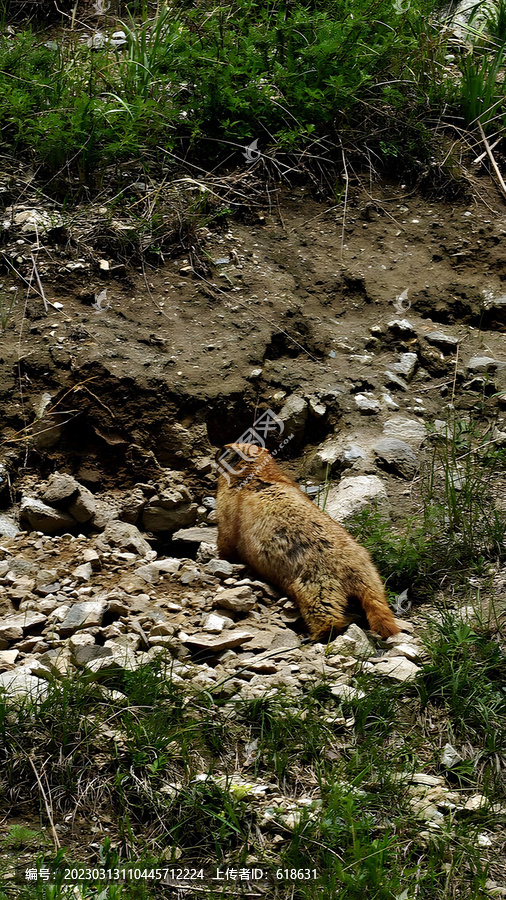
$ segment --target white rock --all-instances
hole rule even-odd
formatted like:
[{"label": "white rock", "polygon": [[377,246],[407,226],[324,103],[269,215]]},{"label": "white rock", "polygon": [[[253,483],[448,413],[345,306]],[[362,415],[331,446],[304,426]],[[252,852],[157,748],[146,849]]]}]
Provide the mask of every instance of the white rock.
[{"label": "white rock", "polygon": [[[218,652],[238,646],[253,639],[255,632],[249,631],[232,630],[218,636],[214,637],[207,634],[194,634],[185,638],[184,643],[214,652]],[[181,641],[184,638],[180,635]]]},{"label": "white rock", "polygon": [[390,507],[386,490],[382,480],[377,475],[364,475],[362,476],[345,476],[336,488],[331,488],[328,494],[325,510],[332,518],[339,522],[345,521],[366,507],[375,506],[383,516],[388,517]]},{"label": "white rock", "polygon": [[230,620],[215,614],[210,614],[205,620],[202,627],[207,632],[217,634],[221,633],[225,627],[229,627],[230,623],[233,625]]},{"label": "white rock", "polygon": [[446,743],[443,749],[441,756],[441,761],[442,765],[446,768],[451,768],[457,765],[461,762],[463,758],[458,752],[450,743]]},{"label": "white rock", "polygon": [[440,776],[434,776],[423,772],[421,773],[415,773],[410,779],[411,783],[417,784],[424,785],[432,787],[439,786],[444,786],[446,780]]},{"label": "white rock", "polygon": [[86,562],[75,568],[72,572],[72,576],[79,581],[83,582],[87,581],[91,578],[93,574],[93,570],[91,562]]},{"label": "white rock", "polygon": [[381,410],[381,406],[379,402],[372,393],[357,393],[354,398],[356,406],[363,415],[373,415],[379,413]]},{"label": "white rock", "polygon": [[373,663],[374,669],[374,673],[378,675],[383,675],[397,681],[402,682],[413,680],[420,669],[414,663],[402,656],[400,657],[383,658],[377,661],[369,660]]},{"label": "white rock", "polygon": [[329,686],[332,695],[346,702],[351,702],[362,699],[366,696],[364,692],[350,685],[340,683]]},{"label": "white rock", "polygon": [[419,648],[412,644],[404,643],[400,642],[395,645],[395,650],[391,652],[396,654],[394,655],[401,655],[405,657],[409,660],[415,663],[419,663],[421,658],[420,652]]},{"label": "white rock", "polygon": [[3,689],[8,696],[22,696],[27,695],[35,699],[44,697],[47,693],[48,689],[47,684],[31,674],[31,668],[27,666],[22,666],[0,674],[0,691]]},{"label": "white rock", "polygon": [[53,535],[59,532],[73,530],[76,526],[76,521],[67,513],[61,510],[55,509],[42,501],[32,497],[24,497],[21,502],[20,511],[20,521],[29,525],[31,529],[45,533],[43,534]]},{"label": "white rock", "polygon": [[366,658],[372,656],[375,650],[364,631],[355,624],[351,624],[348,628],[345,634],[337,636],[331,643],[332,653],[344,656],[352,656],[356,658]]},{"label": "white rock", "polygon": [[60,625],[60,632],[62,636],[69,636],[78,630],[85,627],[100,626],[102,622],[103,616],[107,608],[107,602],[102,600],[87,601],[72,605]]},{"label": "white rock", "polygon": [[7,671],[13,669],[15,666],[15,662],[19,655],[19,651],[15,649],[10,650],[0,650],[0,671]]},{"label": "white rock", "polygon": [[398,438],[419,447],[426,436],[426,429],[424,424],[417,420],[398,415],[399,416],[393,416],[384,423],[383,432],[387,437]]}]

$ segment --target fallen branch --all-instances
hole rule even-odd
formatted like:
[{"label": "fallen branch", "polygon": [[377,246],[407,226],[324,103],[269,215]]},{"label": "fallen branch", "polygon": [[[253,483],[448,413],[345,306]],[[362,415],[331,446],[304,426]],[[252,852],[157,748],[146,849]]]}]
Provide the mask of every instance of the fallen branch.
[{"label": "fallen branch", "polygon": [[482,127],[481,123],[478,118],[477,122],[481,137],[484,144],[487,155],[488,155],[495,173],[499,182],[502,193],[506,199],[506,185],[501,174],[494,157],[490,146],[488,142]]}]

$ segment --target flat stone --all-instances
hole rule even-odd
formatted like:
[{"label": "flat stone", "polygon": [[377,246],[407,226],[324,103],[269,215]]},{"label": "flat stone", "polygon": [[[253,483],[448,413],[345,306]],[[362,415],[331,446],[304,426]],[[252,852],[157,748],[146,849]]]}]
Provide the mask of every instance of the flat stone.
[{"label": "flat stone", "polygon": [[371,393],[359,393],[354,396],[355,403],[362,415],[375,415],[381,411],[381,405],[375,396]]},{"label": "flat stone", "polygon": [[[421,651],[417,646],[401,641],[395,644],[395,648],[392,652],[392,655],[400,655],[405,656],[409,660],[415,663],[420,663],[421,659]],[[393,637],[401,637],[401,635],[397,635]]]},{"label": "flat stone", "polygon": [[0,514],[0,536],[10,537],[14,537],[21,532],[14,519],[8,515]]},{"label": "flat stone", "polygon": [[28,524],[32,530],[40,531],[48,535],[52,535],[62,532],[74,531],[76,528],[76,522],[71,515],[64,511],[56,509],[42,501],[31,497],[24,497],[21,502],[20,513],[20,522],[25,525]]},{"label": "flat stone", "polygon": [[105,527],[103,536],[106,542],[113,546],[118,546],[144,556],[151,551],[151,547],[147,541],[143,538],[138,528],[133,524],[121,522],[113,520],[107,523]]},{"label": "flat stone", "polygon": [[157,636],[173,636],[176,632],[177,626],[167,622],[161,622],[153,626],[149,632],[149,639],[151,642],[151,638]]},{"label": "flat stone", "polygon": [[48,687],[46,683],[33,675],[30,668],[26,666],[22,666],[0,674],[0,693],[3,689],[7,695],[12,697],[19,696],[29,696],[35,699],[40,699],[47,695]]},{"label": "flat stone", "polygon": [[295,649],[301,647],[301,638],[288,628],[284,628],[272,625],[267,625],[255,632],[254,636],[248,644],[248,650],[260,650],[264,651],[279,650],[278,651]]},{"label": "flat stone", "polygon": [[234,565],[226,560],[218,559],[211,559],[205,566],[205,571],[209,574],[224,578],[232,576],[234,572]]},{"label": "flat stone", "polygon": [[140,567],[135,570],[135,576],[141,579],[148,584],[156,584],[160,579],[161,575],[159,569],[154,566],[151,563]]},{"label": "flat stone", "polygon": [[245,667],[248,671],[252,671],[256,674],[276,674],[278,671],[278,665],[271,659],[254,659],[245,663]]},{"label": "flat stone", "polygon": [[466,366],[468,374],[486,373],[495,371],[498,367],[498,363],[495,359],[488,357],[481,357],[475,356],[469,360]]},{"label": "flat stone", "polygon": [[180,638],[173,635],[153,635],[152,638],[150,633],[149,642],[152,647],[157,647],[165,649],[171,652],[176,652],[181,645],[181,642]]},{"label": "flat stone", "polygon": [[118,663],[113,654],[109,657],[103,657],[91,660],[84,666],[86,674],[90,676],[94,676],[91,680],[99,679],[102,675],[105,676],[111,672],[118,669]]},{"label": "flat stone", "polygon": [[181,565],[181,560],[176,557],[167,557],[169,558],[155,559],[150,565],[157,569],[159,572],[164,573],[175,574],[179,569]]},{"label": "flat stone", "polygon": [[103,617],[108,605],[106,601],[87,601],[75,604],[69,609],[59,627],[60,634],[64,637],[69,636],[78,630],[85,627],[98,626],[102,624]]},{"label": "flat stone", "polygon": [[156,560],[146,565],[140,567],[135,570],[135,575],[141,578],[147,583],[155,584],[159,581],[162,574],[173,574],[177,573],[181,565],[181,560],[176,558],[166,558],[168,559]]},{"label": "flat stone", "polygon": [[384,437],[374,445],[374,450],[379,466],[404,478],[409,479],[413,478],[419,467],[418,459],[412,448],[405,442],[396,438],[388,438]]},{"label": "flat stone", "polygon": [[425,773],[414,773],[410,779],[411,783],[429,786],[432,787],[440,786],[444,786],[446,780],[440,776],[435,776]]},{"label": "flat stone", "polygon": [[400,415],[393,416],[384,423],[383,432],[387,437],[404,440],[416,446],[420,446],[426,436],[426,429],[424,424],[416,419],[411,419]]},{"label": "flat stone", "polygon": [[23,612],[8,616],[0,620],[0,638],[4,640],[11,641],[17,640],[22,638],[24,634],[36,629],[40,629],[46,622],[48,618],[43,614],[32,610],[28,610]]},{"label": "flat stone", "polygon": [[193,544],[199,544],[203,542],[209,544],[216,546],[217,542],[217,535],[218,531],[217,527],[194,527],[192,528],[180,529],[172,535],[172,541],[181,541]]},{"label": "flat stone", "polygon": [[420,670],[418,666],[404,657],[399,657],[383,658],[377,661],[371,660],[374,665],[372,671],[378,675],[383,675],[399,682],[412,681]]},{"label": "flat stone", "polygon": [[449,350],[453,350],[459,345],[459,338],[444,333],[439,331],[434,331],[423,335],[428,342]]},{"label": "flat stone", "polygon": [[76,646],[71,649],[71,656],[73,663],[77,666],[85,666],[90,662],[99,659],[108,659],[113,657],[113,651],[108,647],[92,644],[86,644],[88,645]]},{"label": "flat stone", "polygon": [[0,650],[0,671],[5,671],[12,670],[15,666],[16,660],[19,656],[19,652],[17,649],[9,650],[3,649],[5,650]]},{"label": "flat stone", "polygon": [[257,605],[257,599],[250,588],[246,587],[241,587],[226,589],[217,593],[214,599],[215,604],[225,609],[240,613],[252,610]]},{"label": "flat stone", "polygon": [[391,367],[394,373],[401,376],[406,379],[407,383],[411,381],[414,375],[418,365],[418,358],[416,353],[405,352],[401,354],[398,361],[394,363]]},{"label": "flat stone", "polygon": [[357,476],[344,476],[337,487],[331,488],[328,494],[325,511],[338,522],[343,522],[350,518],[363,509],[374,505],[382,515],[388,517],[390,508],[387,493],[383,482],[378,476],[372,475]]},{"label": "flat stone", "polygon": [[252,631],[231,631],[213,638],[208,634],[197,633],[190,636],[186,636],[183,641],[184,644],[207,650],[214,653],[239,646],[253,639],[256,634]]}]

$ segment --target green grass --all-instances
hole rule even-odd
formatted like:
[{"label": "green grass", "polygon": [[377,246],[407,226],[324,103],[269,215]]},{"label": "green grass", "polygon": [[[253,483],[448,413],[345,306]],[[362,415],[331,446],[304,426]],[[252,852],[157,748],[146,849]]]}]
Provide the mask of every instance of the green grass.
[{"label": "green grass", "polygon": [[424,666],[419,682],[420,696],[423,704],[441,705],[451,720],[455,734],[482,742],[484,752],[491,754],[502,753],[506,744],[506,655],[497,641],[456,617],[447,613],[442,616],[442,622],[431,626],[429,641],[431,661]]},{"label": "green grass", "polygon": [[310,148],[309,158],[337,155],[343,134],[359,155],[367,150],[377,165],[419,167],[430,160],[433,113],[453,96],[456,89],[445,68],[446,40],[435,17],[439,4],[436,0],[412,0],[408,10],[400,15],[389,0],[355,0],[337,5],[329,2],[260,3],[250,0],[246,3],[188,4],[175,8],[160,6],[152,19],[146,10],[122,23],[128,46],[116,51],[109,46],[91,53],[71,29],[51,41],[28,28],[0,35],[0,116],[3,146],[14,154],[28,156],[49,176],[66,177],[69,193],[79,186],[99,190],[105,182],[121,178],[121,168],[128,162],[158,175],[183,157],[213,164],[242,164],[243,146],[258,138],[262,151],[299,153]]},{"label": "green grass", "polygon": [[[403,894],[443,900],[450,891],[469,898],[481,898],[491,864],[477,844],[478,832],[500,827],[497,813],[460,822],[449,817],[434,834],[417,818],[410,801],[410,779],[415,771],[438,772],[430,746],[443,742],[450,724],[456,735],[467,728],[477,752],[502,761],[499,728],[504,728],[505,710],[496,699],[503,682],[503,659],[496,644],[445,619],[427,644],[432,658],[413,685],[389,685],[356,668],[357,683],[366,696],[349,703],[337,700],[324,682],[312,685],[296,701],[284,694],[252,701],[222,701],[208,692],[182,692],[170,682],[170,667],[149,665],[121,680],[126,699],[118,704],[86,680],[63,681],[39,707],[27,702],[14,707],[4,702],[0,736],[1,790],[4,810],[46,815],[32,767],[19,764],[30,755],[57,822],[70,810],[82,822],[109,821],[111,837],[97,836],[92,849],[84,838],[77,860],[75,841],[51,851],[48,828],[41,845],[38,831],[22,825],[12,826],[2,844],[9,849],[8,862],[27,867],[27,849],[33,862],[52,869],[51,885],[24,886],[4,880],[2,898],[64,898],[65,867],[170,869],[181,861],[205,870],[205,888],[213,898],[222,890],[208,879],[217,866],[260,866],[271,881],[270,894],[276,898],[317,898],[324,890],[329,897],[397,898]],[[162,885],[137,881],[109,885],[100,877],[83,884],[83,897],[141,898],[164,895]],[[469,792],[482,792],[493,801],[502,796],[499,782],[484,765],[474,765],[457,784]],[[206,725],[221,728],[221,744],[206,740]],[[489,711],[489,724],[477,719],[477,694]],[[250,792],[254,783],[266,786],[265,803]],[[271,826],[259,824],[266,804],[272,809]],[[251,763],[245,770],[240,763],[247,745]],[[491,727],[498,733],[496,748],[489,747]],[[445,712],[434,734],[434,723],[443,703]],[[308,870],[307,882],[296,875]],[[62,790],[62,776],[67,773],[66,790]]]},{"label": "green grass", "polygon": [[390,591],[396,593],[409,587],[411,596],[429,596],[451,578],[454,591],[466,586],[470,575],[485,575],[492,564],[506,558],[506,513],[494,503],[495,493],[504,479],[506,451],[495,444],[477,420],[461,420],[455,417],[439,433],[433,432],[427,436],[431,446],[417,483],[419,512],[396,528],[374,509],[367,509],[356,516],[349,527],[354,536],[369,549]]}]

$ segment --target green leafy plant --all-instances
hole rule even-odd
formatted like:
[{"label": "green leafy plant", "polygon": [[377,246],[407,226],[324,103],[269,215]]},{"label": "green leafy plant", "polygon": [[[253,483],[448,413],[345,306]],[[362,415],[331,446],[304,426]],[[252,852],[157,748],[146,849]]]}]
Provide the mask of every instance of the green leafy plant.
[{"label": "green leafy plant", "polygon": [[501,107],[504,101],[504,88],[498,77],[503,65],[504,55],[504,46],[498,49],[484,50],[472,49],[460,63],[461,75],[461,101],[464,119],[468,126],[476,125],[479,121],[486,133],[493,126],[497,128],[504,115]]},{"label": "green leafy plant", "polygon": [[10,292],[8,293],[1,289],[0,290],[0,329],[4,334],[11,319],[12,318],[17,300],[17,292]]}]

